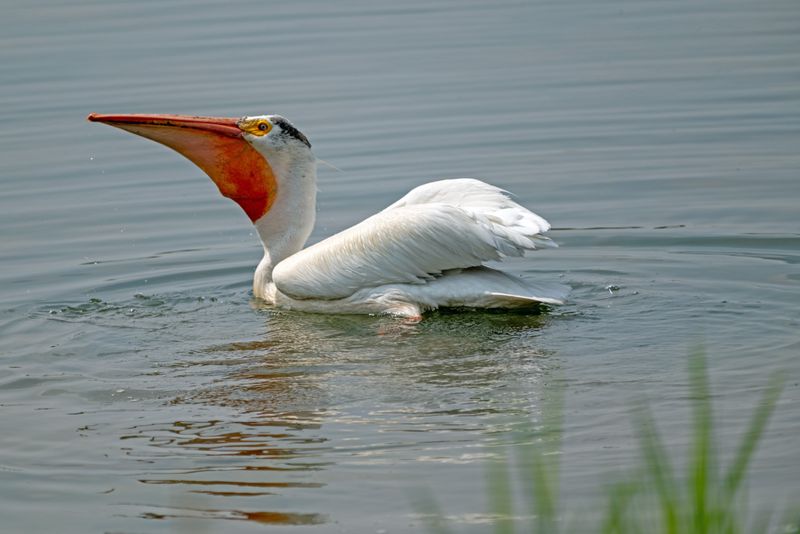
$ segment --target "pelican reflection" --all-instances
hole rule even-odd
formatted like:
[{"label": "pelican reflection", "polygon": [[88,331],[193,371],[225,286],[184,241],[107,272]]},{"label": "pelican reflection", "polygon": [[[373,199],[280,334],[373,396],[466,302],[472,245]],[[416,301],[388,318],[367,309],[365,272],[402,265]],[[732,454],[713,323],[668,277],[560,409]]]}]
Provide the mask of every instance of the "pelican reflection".
[{"label": "pelican reflection", "polygon": [[184,355],[171,371],[196,384],[176,395],[170,404],[187,415],[176,422],[133,426],[123,440],[144,440],[146,447],[131,448],[131,452],[155,464],[137,479],[142,485],[173,488],[175,506],[167,510],[148,510],[150,519],[197,516],[265,522],[308,524],[327,521],[327,516],[314,510],[337,488],[329,486],[336,477],[328,474],[338,464],[373,463],[404,449],[443,446],[438,431],[460,433],[460,444],[478,439],[474,434],[501,431],[498,415],[526,412],[531,406],[528,386],[507,387],[519,381],[519,369],[527,369],[526,377],[536,380],[548,371],[547,353],[536,348],[536,333],[549,322],[548,316],[482,313],[453,315],[435,314],[418,324],[404,323],[394,319],[357,316],[332,316],[266,311],[264,338],[212,345]]}]

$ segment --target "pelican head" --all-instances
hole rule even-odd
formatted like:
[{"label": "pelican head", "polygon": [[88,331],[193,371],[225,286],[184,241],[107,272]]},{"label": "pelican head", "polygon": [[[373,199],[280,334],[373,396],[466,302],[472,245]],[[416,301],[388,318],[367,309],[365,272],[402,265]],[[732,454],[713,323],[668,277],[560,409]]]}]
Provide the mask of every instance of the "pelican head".
[{"label": "pelican head", "polygon": [[236,201],[254,224],[271,210],[280,189],[288,187],[296,174],[313,175],[314,158],[309,140],[284,117],[277,115],[246,116],[241,118],[209,117],[160,114],[92,114],[86,118],[90,121],[104,123],[158,142],[175,150],[200,167],[216,184],[222,195]]}]

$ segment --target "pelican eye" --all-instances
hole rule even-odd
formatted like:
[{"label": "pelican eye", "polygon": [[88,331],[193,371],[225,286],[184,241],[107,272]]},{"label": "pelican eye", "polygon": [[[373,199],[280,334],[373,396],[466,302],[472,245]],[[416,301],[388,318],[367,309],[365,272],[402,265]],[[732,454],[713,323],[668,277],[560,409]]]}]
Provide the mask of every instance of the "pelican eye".
[{"label": "pelican eye", "polygon": [[246,133],[261,137],[266,135],[273,129],[273,125],[269,120],[262,118],[249,118],[245,117],[240,120],[238,124],[240,129]]}]

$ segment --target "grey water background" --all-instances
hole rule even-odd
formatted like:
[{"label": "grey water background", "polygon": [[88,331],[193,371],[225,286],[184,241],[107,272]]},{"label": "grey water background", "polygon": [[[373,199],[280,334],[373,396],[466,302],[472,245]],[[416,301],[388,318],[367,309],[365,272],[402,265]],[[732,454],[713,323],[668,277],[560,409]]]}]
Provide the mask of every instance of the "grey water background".
[{"label": "grey water background", "polygon": [[[637,447],[630,421],[631,403],[648,398],[675,459],[685,451],[689,436],[686,354],[699,343],[707,348],[722,457],[728,458],[770,373],[781,371],[788,384],[753,465],[750,494],[754,506],[779,507],[798,500],[800,231],[800,4],[794,0],[546,1],[414,1],[404,2],[4,2],[0,22],[0,104],[0,515],[2,532],[418,532],[422,524],[411,502],[421,489],[431,490],[459,531],[486,532],[493,518],[485,516],[485,462],[522,437],[520,426],[542,423],[553,395],[564,394],[561,492],[569,509],[589,512],[602,501],[603,485],[635,463]],[[559,247],[505,265],[523,277],[563,281],[573,287],[570,303],[538,315],[494,313],[433,314],[414,326],[388,318],[308,315],[261,309],[251,299],[250,283],[261,249],[245,215],[187,160],[153,143],[83,119],[88,112],[150,112],[222,115],[283,113],[310,137],[317,155],[342,171],[320,165],[317,240],[359,221],[424,181],[447,177],[478,177],[514,192],[522,203],[551,220]]]}]

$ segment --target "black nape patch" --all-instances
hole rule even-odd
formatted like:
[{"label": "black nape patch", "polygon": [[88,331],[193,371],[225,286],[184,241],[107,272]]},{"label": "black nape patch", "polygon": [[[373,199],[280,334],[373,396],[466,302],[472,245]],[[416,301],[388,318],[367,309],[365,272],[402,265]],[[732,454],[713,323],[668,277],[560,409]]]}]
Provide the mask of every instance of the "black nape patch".
[{"label": "black nape patch", "polygon": [[284,133],[304,143],[307,147],[311,148],[311,144],[306,136],[285,119],[283,118],[274,119],[275,125],[279,125]]}]

